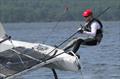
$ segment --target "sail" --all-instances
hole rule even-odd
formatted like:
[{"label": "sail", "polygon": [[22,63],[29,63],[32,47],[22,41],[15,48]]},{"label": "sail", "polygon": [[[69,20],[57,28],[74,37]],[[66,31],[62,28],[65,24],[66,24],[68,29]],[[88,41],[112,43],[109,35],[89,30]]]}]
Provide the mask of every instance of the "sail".
[{"label": "sail", "polygon": [[7,50],[13,47],[11,43],[9,42],[7,42],[9,45],[3,43],[6,42],[9,38],[10,40],[10,36],[7,36],[7,35],[1,22],[0,23],[0,53],[3,51]]},{"label": "sail", "polygon": [[0,23],[0,38],[3,38],[4,37],[6,33],[1,22]]}]

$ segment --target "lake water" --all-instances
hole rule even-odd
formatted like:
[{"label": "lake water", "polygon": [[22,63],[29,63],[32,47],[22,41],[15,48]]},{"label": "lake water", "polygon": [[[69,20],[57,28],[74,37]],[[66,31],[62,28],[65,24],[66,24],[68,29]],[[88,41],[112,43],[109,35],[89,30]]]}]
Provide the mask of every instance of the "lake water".
[{"label": "lake water", "polygon": [[[100,45],[96,46],[81,46],[81,47],[78,52],[80,53],[81,57],[81,64],[82,68],[81,70],[82,74],[81,76],[80,72],[76,72],[62,71],[57,70],[58,75],[59,79],[82,79],[82,75],[83,76],[83,79],[120,79],[120,23],[119,21],[117,22],[103,22],[104,28],[104,37]],[[54,45],[58,45],[66,39],[71,35],[76,32],[77,28],[78,28],[79,22],[58,22],[60,23],[54,22],[50,22],[48,23],[10,23],[4,24],[6,30],[8,34],[12,36],[12,39],[21,40],[21,41],[36,42],[43,43],[54,46]],[[53,79],[53,75],[50,69],[45,68],[41,68],[41,69],[36,70],[17,77],[13,79]],[[62,47],[63,46],[59,47],[62,48]],[[57,26],[55,25],[58,24]],[[82,22],[81,24],[83,24]]]}]

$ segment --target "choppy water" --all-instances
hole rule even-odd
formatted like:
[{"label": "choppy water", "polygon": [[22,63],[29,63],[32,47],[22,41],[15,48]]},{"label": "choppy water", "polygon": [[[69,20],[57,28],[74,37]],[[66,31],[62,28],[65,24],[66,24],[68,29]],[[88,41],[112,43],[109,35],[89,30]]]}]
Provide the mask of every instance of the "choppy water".
[{"label": "choppy water", "polygon": [[[80,48],[79,52],[81,56],[81,60],[82,70],[83,79],[120,79],[120,22],[103,22],[104,28],[104,37],[100,45],[96,46],[88,47],[85,46]],[[75,32],[78,27],[79,23],[77,22],[62,22],[57,25],[55,28],[56,22],[51,22],[53,23],[10,23],[4,24],[8,34],[11,35],[13,39],[14,39],[31,42],[35,42],[44,43],[50,45],[58,45],[63,41],[69,37],[69,36]],[[41,69],[39,69],[32,72],[29,72],[23,75],[16,78],[14,79],[53,79],[53,75],[51,71],[49,69],[45,68]],[[80,72],[71,72],[61,71],[57,70],[57,71],[59,78],[60,79],[82,79],[81,76]]]}]

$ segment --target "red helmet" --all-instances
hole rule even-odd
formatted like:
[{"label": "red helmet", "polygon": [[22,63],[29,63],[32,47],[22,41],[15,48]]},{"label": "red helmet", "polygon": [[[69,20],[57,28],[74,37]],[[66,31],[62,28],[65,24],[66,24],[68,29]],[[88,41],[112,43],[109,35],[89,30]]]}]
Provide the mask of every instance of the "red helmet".
[{"label": "red helmet", "polygon": [[92,14],[92,10],[91,9],[87,9],[87,10],[83,12],[82,16],[86,17]]}]

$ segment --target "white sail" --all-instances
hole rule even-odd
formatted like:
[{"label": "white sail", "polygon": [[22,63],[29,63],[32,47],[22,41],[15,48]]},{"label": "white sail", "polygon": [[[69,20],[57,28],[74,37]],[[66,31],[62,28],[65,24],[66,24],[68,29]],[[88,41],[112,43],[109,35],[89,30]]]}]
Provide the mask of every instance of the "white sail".
[{"label": "white sail", "polygon": [[4,37],[6,33],[1,22],[0,23],[0,38],[3,38]]},{"label": "white sail", "polygon": [[[0,52],[7,50],[13,47],[11,43],[10,42],[10,41],[7,43],[11,45],[7,45],[3,43],[7,41],[6,37],[7,39],[6,35],[6,31],[5,33],[4,27],[0,21]],[[6,40],[5,41],[5,39],[6,39]]]}]

